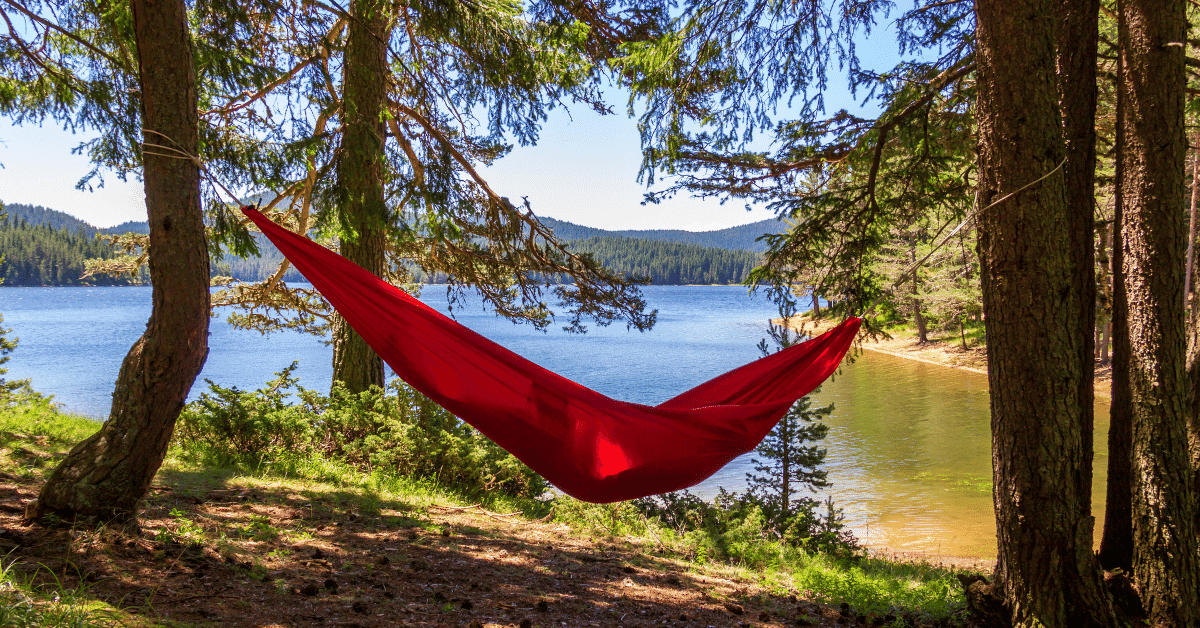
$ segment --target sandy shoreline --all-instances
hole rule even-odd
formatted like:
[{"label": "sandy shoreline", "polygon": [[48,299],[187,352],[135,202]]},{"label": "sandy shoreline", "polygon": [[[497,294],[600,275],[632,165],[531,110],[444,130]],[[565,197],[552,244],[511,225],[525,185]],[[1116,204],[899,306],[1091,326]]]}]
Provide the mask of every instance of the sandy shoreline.
[{"label": "sandy shoreline", "polygon": [[[913,335],[894,335],[890,338],[862,338],[861,349],[887,354],[897,357],[987,375],[987,362],[986,351],[983,346],[971,346],[967,349],[963,349],[960,338],[956,334],[935,333],[931,332],[927,343],[919,343]],[[807,334],[821,334],[841,322],[832,318],[811,319],[803,315],[787,319],[789,329],[802,330]],[[1097,399],[1109,400],[1111,395],[1111,366],[1097,364],[1094,379],[1094,389]],[[779,325],[785,323],[784,319],[773,319],[773,323]]]}]

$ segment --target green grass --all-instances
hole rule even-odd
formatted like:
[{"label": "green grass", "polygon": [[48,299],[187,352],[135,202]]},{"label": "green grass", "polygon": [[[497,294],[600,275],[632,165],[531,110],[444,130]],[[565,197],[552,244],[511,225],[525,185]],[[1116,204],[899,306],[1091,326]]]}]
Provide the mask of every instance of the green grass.
[{"label": "green grass", "polygon": [[847,603],[859,612],[875,612],[881,615],[902,609],[919,612],[931,619],[947,617],[964,606],[961,587],[951,571],[926,564],[899,563],[867,557],[856,561],[839,560],[817,555],[809,557],[792,573],[796,586],[814,592],[818,600],[832,604]]},{"label": "green grass", "polygon": [[20,575],[15,568],[16,562],[5,557],[0,559],[0,628],[113,628],[119,626],[132,628],[147,625],[143,620],[94,599],[86,588],[64,587],[51,573],[52,585],[34,585],[36,573]]},{"label": "green grass", "polygon": [[[350,465],[318,456],[279,456],[264,460],[235,459],[195,447],[187,451],[173,446],[154,484],[171,487],[171,496],[199,496],[215,489],[273,489],[306,496],[313,508],[355,512],[389,526],[433,525],[421,517],[424,507],[435,504],[466,505],[482,501],[488,510],[505,512],[520,511],[531,520],[553,513],[556,522],[568,525],[576,533],[635,553],[633,561],[683,560],[689,569],[755,583],[785,598],[790,591],[827,604],[847,603],[858,612],[880,614],[910,612],[930,622],[959,615],[964,601],[953,571],[927,565],[905,564],[863,557],[837,558],[811,553],[773,541],[751,527],[717,543],[693,533],[682,534],[644,517],[629,504],[593,505],[561,496],[549,503],[525,498],[467,496],[439,486],[435,481],[361,472]],[[58,413],[47,403],[35,402],[0,410],[0,470],[31,480],[43,478],[72,445],[97,430],[96,421]],[[34,591],[29,580],[19,583],[11,561],[0,562],[0,626],[110,626],[121,612],[89,599],[87,591],[52,586]],[[204,524],[160,504],[174,521],[167,531],[184,542],[206,536]],[[282,536],[294,540],[304,535],[304,530],[280,530],[252,517],[241,523],[241,535],[250,539]],[[146,618],[141,625],[173,625]]]}]

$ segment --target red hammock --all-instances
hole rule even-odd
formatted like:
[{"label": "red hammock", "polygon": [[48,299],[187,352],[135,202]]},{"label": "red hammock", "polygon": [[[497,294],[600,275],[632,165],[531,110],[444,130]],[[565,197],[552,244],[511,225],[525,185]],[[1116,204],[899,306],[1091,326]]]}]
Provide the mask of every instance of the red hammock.
[{"label": "red hammock", "polygon": [[754,449],[796,400],[812,391],[836,370],[856,334],[861,321],[852,317],[822,336],[778,352],[717,377],[655,407],[614,400],[549,371],[466,328],[330,250],[278,226],[254,209],[246,206],[243,211],[404,381],[496,442],[564,492],[585,501],[602,503],[625,500],[686,488],[704,480],[738,456]]}]

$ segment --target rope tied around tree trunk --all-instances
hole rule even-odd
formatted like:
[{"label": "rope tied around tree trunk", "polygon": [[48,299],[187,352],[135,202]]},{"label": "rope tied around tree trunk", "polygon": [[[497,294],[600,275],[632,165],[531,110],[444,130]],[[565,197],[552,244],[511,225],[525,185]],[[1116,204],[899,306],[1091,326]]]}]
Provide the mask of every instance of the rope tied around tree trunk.
[{"label": "rope tied around tree trunk", "polygon": [[[199,169],[209,181],[218,187],[236,203],[240,205],[238,197],[229,190],[207,167],[203,160],[187,151],[175,140],[166,134],[150,129],[143,128],[143,132],[156,135],[171,143],[175,147],[143,141],[141,145],[143,154],[167,158],[189,161]],[[146,148],[150,148],[166,152],[152,152]]]}]

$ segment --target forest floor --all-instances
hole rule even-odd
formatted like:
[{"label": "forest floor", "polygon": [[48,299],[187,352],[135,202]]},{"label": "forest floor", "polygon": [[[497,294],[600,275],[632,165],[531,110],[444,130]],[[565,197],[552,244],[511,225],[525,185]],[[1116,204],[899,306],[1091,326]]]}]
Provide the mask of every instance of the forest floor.
[{"label": "forest floor", "polygon": [[[952,332],[927,332],[928,342],[919,343],[916,332],[906,327],[885,329],[889,337],[865,337],[860,348],[865,350],[883,353],[906,359],[945,366],[981,374],[987,374],[986,346],[978,339],[967,335],[965,349],[962,335]],[[837,325],[840,321],[833,318],[810,319],[806,313],[787,320],[789,328],[809,334],[820,334]],[[1097,398],[1109,400],[1111,392],[1111,365],[1096,362],[1094,378],[1094,390]],[[776,324],[784,323],[783,319],[775,319]]]},{"label": "forest floor", "polygon": [[[493,513],[437,497],[399,497],[363,479],[359,485],[272,476],[265,471],[213,467],[169,458],[138,515],[138,526],[91,529],[81,526],[28,524],[22,520],[25,507],[73,440],[41,431],[27,419],[19,433],[12,422],[0,425],[0,626],[221,626],[353,628],[384,626],[498,628],[621,626],[627,627],[942,626],[961,625],[960,592],[952,571],[924,564],[888,564],[865,558],[844,570],[806,581],[768,569],[748,569],[712,561],[689,560],[663,548],[661,539],[599,534],[553,521],[530,520],[517,513]],[[943,610],[932,613],[904,608],[904,594],[929,585],[945,588]],[[873,611],[855,600],[863,592],[877,600]],[[888,570],[887,580],[872,580],[871,569]]]}]

